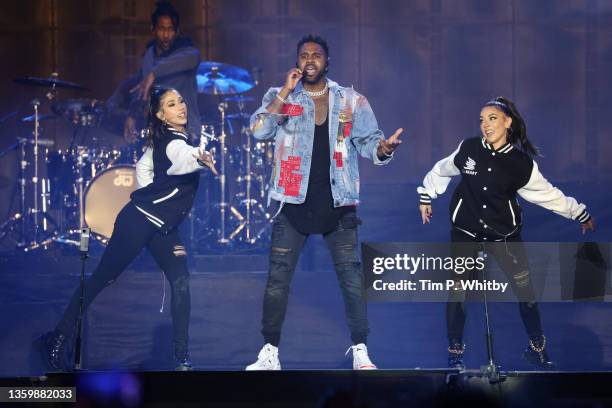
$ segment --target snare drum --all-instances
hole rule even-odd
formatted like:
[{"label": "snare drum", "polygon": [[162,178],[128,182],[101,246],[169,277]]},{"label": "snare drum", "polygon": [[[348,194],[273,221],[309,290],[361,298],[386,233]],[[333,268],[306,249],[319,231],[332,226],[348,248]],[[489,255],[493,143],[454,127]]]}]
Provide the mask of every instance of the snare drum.
[{"label": "snare drum", "polygon": [[85,222],[91,229],[94,234],[105,243],[111,237],[114,227],[115,220],[120,211],[130,200],[130,195],[137,188],[135,167],[127,165],[116,165],[108,168],[98,173],[89,184],[85,193],[84,206],[84,216]]}]

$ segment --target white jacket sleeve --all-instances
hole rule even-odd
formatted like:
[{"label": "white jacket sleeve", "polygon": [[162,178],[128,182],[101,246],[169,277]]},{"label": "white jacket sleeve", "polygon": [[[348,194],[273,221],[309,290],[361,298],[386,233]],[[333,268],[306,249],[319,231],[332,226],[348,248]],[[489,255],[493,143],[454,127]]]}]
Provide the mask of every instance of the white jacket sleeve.
[{"label": "white jacket sleeve", "polygon": [[454,159],[460,149],[462,142],[461,142],[456,150],[449,156],[437,162],[431,170],[426,175],[423,181],[423,185],[417,188],[420,198],[420,204],[431,204],[432,199],[434,199],[445,192],[451,180],[451,176],[456,176],[460,174],[460,170],[454,165]]},{"label": "white jacket sleeve", "polygon": [[167,175],[180,175],[192,173],[203,168],[197,161],[199,147],[193,147],[189,145],[183,140],[176,139],[167,144],[166,150],[166,154],[172,163],[171,167],[167,171]]},{"label": "white jacket sleeve", "polygon": [[153,182],[154,176],[154,166],[152,154],[152,149],[148,146],[141,157],[136,164],[136,172],[137,188],[141,188],[146,186]]},{"label": "white jacket sleeve", "polygon": [[579,204],[576,199],[564,195],[563,192],[555,187],[547,180],[543,176],[539,171],[537,163],[534,161],[531,175],[529,180],[525,186],[518,190],[518,194],[527,201],[538,205],[554,212],[566,218],[570,218],[581,222],[585,222],[589,220],[590,216],[584,204]]}]

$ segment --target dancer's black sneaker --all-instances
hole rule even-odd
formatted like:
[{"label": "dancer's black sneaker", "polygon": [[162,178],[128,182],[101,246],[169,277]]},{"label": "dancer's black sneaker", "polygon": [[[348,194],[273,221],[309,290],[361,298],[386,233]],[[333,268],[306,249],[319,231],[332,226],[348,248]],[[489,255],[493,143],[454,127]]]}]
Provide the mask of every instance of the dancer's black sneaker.
[{"label": "dancer's black sneaker", "polygon": [[185,359],[176,360],[175,367],[175,371],[192,371],[193,367],[191,363],[188,359],[189,358],[183,358]]},{"label": "dancer's black sneaker", "polygon": [[65,335],[57,331],[51,331],[44,334],[37,339],[37,346],[41,353],[44,362],[47,366],[48,369],[57,370],[66,370],[65,361],[65,351],[67,339]]}]

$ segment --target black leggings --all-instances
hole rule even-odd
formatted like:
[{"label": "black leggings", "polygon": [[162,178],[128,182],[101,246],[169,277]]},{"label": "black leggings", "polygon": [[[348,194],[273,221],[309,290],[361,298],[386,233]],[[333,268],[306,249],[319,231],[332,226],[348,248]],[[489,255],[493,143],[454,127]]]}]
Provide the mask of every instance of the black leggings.
[{"label": "black leggings", "polygon": [[[186,358],[188,349],[188,329],[190,317],[190,301],[189,276],[187,268],[185,247],[182,245],[176,228],[164,235],[156,229],[130,201],[121,211],[115,221],[113,233],[103,254],[101,260],[93,274],[85,282],[84,306],[86,309],[99,293],[106,287],[113,283],[142,250],[146,246],[158,265],[163,271],[171,286],[171,311],[173,323],[175,355],[177,359]],[[67,336],[71,335],[74,331],[79,309],[80,288],[77,287],[63,316],[55,329]]]},{"label": "black leggings", "polygon": [[[518,304],[521,317],[528,335],[534,337],[542,335],[540,316],[530,277],[527,255],[520,235],[507,239],[508,246],[503,242],[490,242],[485,244],[461,231],[454,229],[451,231],[452,257],[475,257],[479,249],[484,245],[484,250],[494,258],[507,277],[511,287],[519,300]],[[446,309],[447,330],[449,341],[461,341],[466,317],[464,305],[465,297],[465,292],[461,290],[450,291]],[[453,280],[469,279],[469,276],[458,275],[452,272]],[[457,283],[454,287],[460,287]]]}]

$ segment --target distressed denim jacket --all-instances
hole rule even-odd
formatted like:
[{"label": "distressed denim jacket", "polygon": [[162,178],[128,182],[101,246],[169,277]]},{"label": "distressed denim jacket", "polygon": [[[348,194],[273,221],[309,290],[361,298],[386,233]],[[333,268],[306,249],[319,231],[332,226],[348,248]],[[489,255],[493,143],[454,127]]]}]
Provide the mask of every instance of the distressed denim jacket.
[{"label": "distressed denim jacket", "polygon": [[[315,125],[315,104],[300,82],[287,98],[283,111],[286,115],[272,114],[265,109],[275,98],[281,88],[270,88],[263,98],[261,107],[251,116],[250,124],[254,137],[261,140],[275,138],[274,167],[270,180],[268,203],[273,199],[282,203],[300,204],[305,201],[310,171]],[[387,164],[393,157],[381,161],[376,154],[379,141],[384,138],[383,132],[379,130],[375,116],[366,98],[351,88],[340,87],[336,82],[327,79],[329,90],[329,108],[330,180],[334,207],[357,205],[359,201],[359,183],[358,154],[373,161],[377,165]]]}]

